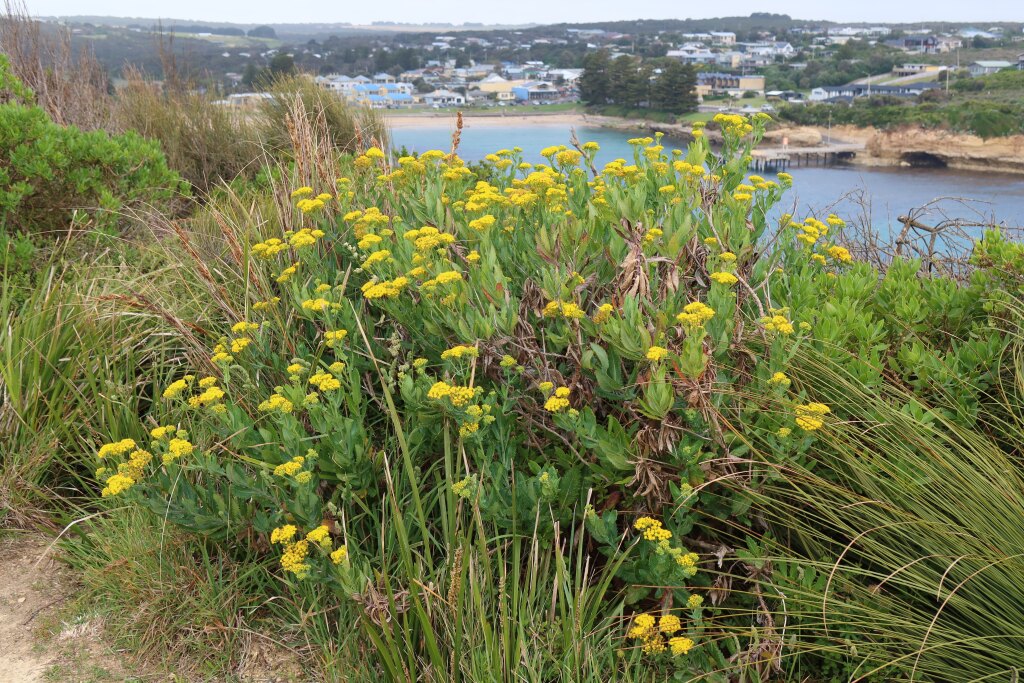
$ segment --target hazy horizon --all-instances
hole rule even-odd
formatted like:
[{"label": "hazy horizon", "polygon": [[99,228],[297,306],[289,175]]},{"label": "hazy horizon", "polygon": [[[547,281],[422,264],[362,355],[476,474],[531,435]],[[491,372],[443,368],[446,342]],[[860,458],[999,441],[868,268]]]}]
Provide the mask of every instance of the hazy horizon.
[{"label": "hazy horizon", "polygon": [[348,23],[364,25],[379,22],[426,24],[452,23],[521,24],[581,23],[603,21],[649,19],[704,19],[719,16],[746,16],[753,12],[770,12],[790,15],[793,19],[847,22],[909,23],[927,21],[976,22],[1024,21],[1020,3],[1007,0],[991,0],[982,7],[951,0],[936,0],[928,4],[927,16],[922,16],[921,3],[896,3],[880,0],[863,0],[857,4],[839,3],[825,4],[809,0],[781,0],[768,7],[762,2],[739,0],[728,5],[728,11],[723,13],[719,4],[709,4],[680,8],[677,3],[657,0],[645,4],[642,8],[615,0],[590,0],[585,3],[552,3],[541,0],[522,0],[509,4],[467,3],[457,0],[434,0],[428,3],[410,0],[389,0],[343,8],[317,7],[315,15],[296,15],[294,6],[262,0],[224,0],[214,3],[197,0],[158,0],[146,3],[144,13],[136,0],[28,0],[24,2],[33,16],[73,16],[77,15],[176,19],[201,22],[298,24],[305,23]]}]

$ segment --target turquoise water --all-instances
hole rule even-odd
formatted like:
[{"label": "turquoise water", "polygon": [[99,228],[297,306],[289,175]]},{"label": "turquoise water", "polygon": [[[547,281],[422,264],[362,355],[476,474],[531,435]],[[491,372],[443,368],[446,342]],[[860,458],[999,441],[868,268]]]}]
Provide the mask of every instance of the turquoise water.
[{"label": "turquoise water", "polygon": [[[874,168],[845,165],[823,167],[797,167],[789,169],[795,180],[780,209],[797,215],[834,211],[845,218],[882,229],[898,226],[896,218],[939,198],[944,198],[921,222],[932,224],[946,218],[959,218],[974,222],[993,223],[1015,228],[1024,227],[1024,176],[998,173],[973,173],[948,169]],[[480,160],[487,154],[503,148],[522,147],[528,161],[540,161],[539,151],[546,146],[569,143],[570,129],[563,124],[510,122],[508,126],[473,127],[472,119],[467,119],[459,149],[460,155],[467,160]],[[393,146],[419,152],[431,149],[450,149],[452,127],[425,121],[422,126],[393,129]],[[591,127],[580,127],[575,131],[581,142],[594,141],[602,146],[597,158],[599,165],[618,157],[631,158],[632,152],[626,140],[642,134]],[[681,147],[686,143],[666,139],[665,145]]]}]

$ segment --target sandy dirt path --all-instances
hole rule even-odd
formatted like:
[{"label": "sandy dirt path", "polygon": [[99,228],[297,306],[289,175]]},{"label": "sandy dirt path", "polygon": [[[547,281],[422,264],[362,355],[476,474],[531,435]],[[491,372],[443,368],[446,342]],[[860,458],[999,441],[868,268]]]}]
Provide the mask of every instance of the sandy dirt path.
[{"label": "sandy dirt path", "polygon": [[45,558],[40,561],[48,545],[44,538],[33,536],[11,536],[0,541],[0,678],[6,683],[36,683],[44,680],[44,675],[56,658],[52,649],[37,645],[36,631],[41,618],[45,618],[65,601],[67,595],[63,590],[66,583],[62,568],[52,559]]}]

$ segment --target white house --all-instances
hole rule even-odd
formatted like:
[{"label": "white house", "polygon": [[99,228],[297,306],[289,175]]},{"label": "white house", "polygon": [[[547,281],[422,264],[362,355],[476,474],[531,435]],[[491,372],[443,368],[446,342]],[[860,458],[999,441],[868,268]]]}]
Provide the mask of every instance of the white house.
[{"label": "white house", "polygon": [[427,93],[421,96],[422,102],[429,106],[454,106],[463,105],[467,102],[465,96],[457,92],[442,89]]},{"label": "white house", "polygon": [[982,76],[992,74],[1004,69],[1015,66],[1007,61],[985,60],[973,62],[967,69],[972,77]]}]

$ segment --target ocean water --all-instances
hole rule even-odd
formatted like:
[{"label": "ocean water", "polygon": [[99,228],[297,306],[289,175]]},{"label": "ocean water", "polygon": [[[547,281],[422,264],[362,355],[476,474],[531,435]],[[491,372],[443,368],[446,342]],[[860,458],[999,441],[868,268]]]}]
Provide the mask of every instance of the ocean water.
[{"label": "ocean water", "polygon": [[[871,225],[882,231],[901,227],[896,217],[927,207],[927,212],[918,218],[922,223],[931,225],[948,218],[1024,229],[1024,175],[968,172],[950,169],[878,168],[839,164],[830,166],[798,166],[787,169],[794,177],[794,184],[778,208],[797,216],[833,211],[847,220]],[[467,160],[480,160],[487,154],[503,148],[522,147],[527,161],[541,161],[539,150],[550,145],[568,144],[571,133],[569,126],[539,121],[535,123],[510,122],[507,126],[473,126],[473,118],[468,118],[460,141],[459,154]],[[425,120],[422,126],[395,128],[392,132],[392,145],[419,152],[431,149],[450,149],[452,126]],[[616,158],[631,158],[632,152],[626,140],[643,134],[592,127],[579,127],[575,132],[580,142],[595,141],[601,146],[597,159],[599,165]],[[665,147],[683,147],[686,143],[665,138]]]}]

